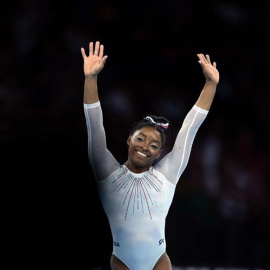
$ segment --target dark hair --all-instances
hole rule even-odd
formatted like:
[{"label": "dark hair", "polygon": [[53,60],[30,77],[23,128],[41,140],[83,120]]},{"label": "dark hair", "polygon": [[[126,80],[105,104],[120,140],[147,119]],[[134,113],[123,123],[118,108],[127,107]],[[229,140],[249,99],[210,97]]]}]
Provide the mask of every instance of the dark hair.
[{"label": "dark hair", "polygon": [[[157,130],[160,133],[162,142],[162,149],[164,146],[166,138],[166,134],[165,134],[169,126],[169,122],[166,118],[159,116],[153,115],[149,115],[145,117],[140,121],[139,122],[135,122],[134,126],[130,129],[130,135],[133,135],[135,131],[136,131],[144,127],[150,126]],[[167,126],[167,127],[164,126],[168,125]]]}]

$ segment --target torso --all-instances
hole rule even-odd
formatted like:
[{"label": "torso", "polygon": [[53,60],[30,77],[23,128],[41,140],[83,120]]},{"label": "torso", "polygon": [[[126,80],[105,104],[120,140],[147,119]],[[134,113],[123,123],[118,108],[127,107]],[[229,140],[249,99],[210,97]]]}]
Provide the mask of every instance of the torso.
[{"label": "torso", "polygon": [[113,254],[126,265],[133,270],[151,270],[161,258],[166,250],[165,227],[165,220],[174,195],[175,186],[168,182],[164,176],[152,168],[148,171],[140,174],[131,173],[125,166],[121,166],[106,179],[98,183],[100,198],[109,221],[113,238]]}]

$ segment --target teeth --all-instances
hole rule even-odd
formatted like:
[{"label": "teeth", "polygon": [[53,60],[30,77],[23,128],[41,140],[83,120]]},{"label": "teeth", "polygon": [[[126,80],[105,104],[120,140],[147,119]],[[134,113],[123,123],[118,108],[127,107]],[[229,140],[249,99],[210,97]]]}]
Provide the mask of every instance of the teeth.
[{"label": "teeth", "polygon": [[148,156],[138,151],[137,152],[138,154],[144,157],[146,157]]}]

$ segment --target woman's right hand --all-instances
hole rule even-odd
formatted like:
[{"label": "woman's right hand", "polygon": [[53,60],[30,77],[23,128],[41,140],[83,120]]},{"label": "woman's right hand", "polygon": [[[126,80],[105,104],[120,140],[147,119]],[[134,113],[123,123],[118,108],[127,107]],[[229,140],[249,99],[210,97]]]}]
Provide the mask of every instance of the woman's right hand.
[{"label": "woman's right hand", "polygon": [[100,42],[96,41],[95,45],[95,49],[92,41],[89,44],[89,56],[86,55],[84,48],[81,48],[81,51],[84,62],[84,73],[86,77],[91,76],[97,76],[97,75],[103,68],[106,62],[106,60],[108,56],[107,55],[103,56],[104,52],[104,45],[100,44]]}]

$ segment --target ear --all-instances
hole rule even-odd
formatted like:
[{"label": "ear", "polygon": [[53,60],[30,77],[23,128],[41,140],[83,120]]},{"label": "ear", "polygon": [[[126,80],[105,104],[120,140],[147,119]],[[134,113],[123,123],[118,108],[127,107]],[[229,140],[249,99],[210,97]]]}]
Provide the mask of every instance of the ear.
[{"label": "ear", "polygon": [[129,146],[130,145],[131,137],[130,135],[127,140],[127,145]]},{"label": "ear", "polygon": [[159,158],[162,152],[162,150],[161,148],[159,155],[155,158],[158,159]]}]

